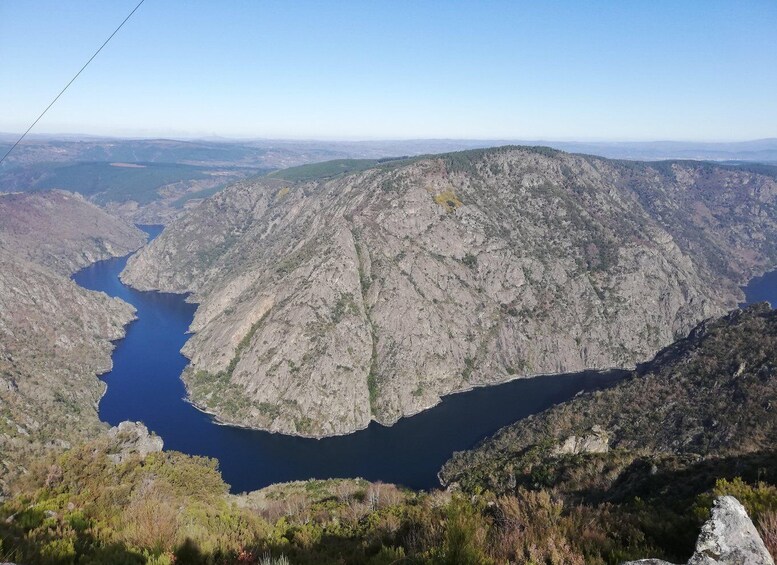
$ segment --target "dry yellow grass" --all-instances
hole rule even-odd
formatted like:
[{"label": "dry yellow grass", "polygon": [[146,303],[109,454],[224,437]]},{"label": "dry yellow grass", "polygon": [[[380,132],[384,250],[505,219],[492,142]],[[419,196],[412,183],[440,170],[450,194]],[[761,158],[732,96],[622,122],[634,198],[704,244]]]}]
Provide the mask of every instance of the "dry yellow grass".
[{"label": "dry yellow grass", "polygon": [[435,195],[434,200],[437,204],[443,207],[448,213],[452,213],[458,208],[462,206],[463,204],[452,190],[448,190]]}]

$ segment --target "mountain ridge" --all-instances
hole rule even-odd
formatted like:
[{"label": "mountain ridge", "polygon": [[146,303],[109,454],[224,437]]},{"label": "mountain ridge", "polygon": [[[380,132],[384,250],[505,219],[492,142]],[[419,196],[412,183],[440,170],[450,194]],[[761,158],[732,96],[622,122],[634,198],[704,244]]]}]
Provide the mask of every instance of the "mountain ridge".
[{"label": "mountain ridge", "polygon": [[9,481],[24,469],[27,459],[50,449],[63,449],[75,441],[93,437],[104,426],[97,415],[97,405],[105,386],[96,376],[110,370],[113,341],[124,337],[125,327],[134,317],[134,308],[105,294],[84,290],[70,279],[70,274],[96,260],[127,254],[141,246],[146,238],[142,232],[107,214],[78,195],[59,191],[45,193],[0,195],[0,495],[8,486]]},{"label": "mountain ridge", "polygon": [[645,359],[702,320],[733,308],[742,296],[739,284],[777,263],[777,249],[768,234],[777,234],[775,178],[746,170],[701,163],[634,163],[570,154],[547,148],[504,147],[392,161],[359,171],[293,182],[273,177],[237,183],[172,224],[156,241],[130,260],[121,280],[137,288],[193,293],[192,300],[200,303],[184,353],[192,360],[183,377],[195,403],[226,422],[315,437],[347,433],[366,426],[372,418],[386,425],[438,402],[443,394],[526,375],[632,365]]}]

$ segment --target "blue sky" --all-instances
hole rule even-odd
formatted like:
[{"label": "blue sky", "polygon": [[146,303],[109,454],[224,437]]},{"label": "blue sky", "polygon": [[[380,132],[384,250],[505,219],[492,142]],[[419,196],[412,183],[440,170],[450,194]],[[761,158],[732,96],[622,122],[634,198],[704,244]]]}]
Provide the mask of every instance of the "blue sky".
[{"label": "blue sky", "polygon": [[[698,1],[526,2],[476,1],[199,1],[148,0],[33,131],[95,134],[342,139],[449,138],[592,140],[734,140],[777,137],[777,1]],[[0,131],[17,132],[24,130],[125,16],[138,0],[0,0]]]}]

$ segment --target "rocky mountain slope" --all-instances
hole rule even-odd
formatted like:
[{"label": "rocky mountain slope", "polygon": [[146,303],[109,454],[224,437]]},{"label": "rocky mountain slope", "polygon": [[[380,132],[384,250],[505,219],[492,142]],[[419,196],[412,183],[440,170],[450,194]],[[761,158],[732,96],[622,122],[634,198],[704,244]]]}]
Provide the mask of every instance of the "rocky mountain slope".
[{"label": "rocky mountain slope", "polygon": [[94,262],[112,257],[124,255],[140,247],[145,241],[145,235],[140,230],[107,214],[80,195],[59,190],[43,192],[0,194],[0,246],[16,256],[47,268],[59,274],[68,275]]},{"label": "rocky mountain slope", "polygon": [[[477,487],[501,491],[513,489],[516,484],[562,486],[566,491],[602,491],[612,497],[661,480],[661,476],[681,473],[686,469],[696,469],[670,488],[705,480],[708,468],[718,477],[731,473],[746,474],[751,467],[773,468],[777,437],[777,312],[763,302],[714,321],[703,322],[686,337],[660,352],[654,359],[613,388],[581,396],[507,427],[470,452],[456,453],[439,474],[444,484],[458,483],[465,489]],[[655,485],[649,491],[661,492]]]},{"label": "rocky mountain slope", "polygon": [[82,289],[69,279],[69,274],[92,261],[125,254],[139,247],[146,240],[142,232],[114,218],[75,195],[62,192],[0,195],[0,492],[19,469],[24,457],[52,446],[68,446],[73,439],[88,437],[102,426],[97,416],[97,403],[105,387],[95,376],[110,369],[111,341],[124,336],[124,326],[135,316],[132,307],[116,299]]},{"label": "rocky mountain slope", "polygon": [[130,261],[122,280],[138,288],[192,293],[199,306],[192,328],[196,333],[183,351],[192,361],[184,377],[194,402],[227,422],[310,436],[341,434],[365,427],[372,419],[387,424],[435,404],[443,394],[526,375],[636,364],[687,332],[700,321],[732,308],[742,296],[737,284],[777,263],[777,181],[755,170],[691,162],[633,163],[563,153],[545,148],[505,147],[390,162],[345,174],[312,179],[302,174],[237,183],[191,211]]}]

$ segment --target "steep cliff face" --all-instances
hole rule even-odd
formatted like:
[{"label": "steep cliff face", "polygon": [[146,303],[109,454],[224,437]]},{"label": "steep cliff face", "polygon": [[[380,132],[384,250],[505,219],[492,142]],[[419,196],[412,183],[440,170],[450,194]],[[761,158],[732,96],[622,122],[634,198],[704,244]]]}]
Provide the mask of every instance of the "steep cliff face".
[{"label": "steep cliff face", "polygon": [[[480,487],[505,491],[522,482],[547,481],[556,486],[574,482],[567,490],[597,489],[611,493],[660,480],[660,474],[677,473],[712,460],[718,477],[730,472],[724,458],[732,458],[738,474],[746,473],[750,460],[767,455],[773,459],[777,446],[777,420],[773,408],[777,400],[777,312],[763,302],[713,321],[703,322],[686,337],[660,352],[652,361],[611,389],[584,395],[504,428],[471,451],[454,454],[439,475],[444,484],[458,483],[464,488]],[[591,455],[591,465],[580,464],[575,455]],[[694,478],[675,481],[682,485],[705,476],[699,471]],[[569,449],[570,444],[582,449]]]},{"label": "steep cliff face", "polygon": [[631,365],[644,360],[698,323],[735,305],[741,294],[736,284],[777,261],[777,185],[775,179],[749,171],[692,163],[624,163],[542,149],[509,147],[393,162],[336,177],[293,182],[271,177],[234,185],[171,225],[154,243],[133,258],[121,278],[137,288],[194,293],[192,299],[200,303],[192,328],[196,333],[183,351],[192,361],[184,377],[194,402],[226,421],[283,432],[314,436],[346,433],[366,426],[371,419],[387,424],[435,404],[443,394],[525,375]]},{"label": "steep cliff face", "polygon": [[0,194],[0,245],[15,255],[49,268],[59,274],[68,275],[96,261],[127,254],[145,244],[145,234],[133,226],[117,219],[87,201],[80,195],[63,191],[56,190],[43,192]]},{"label": "steep cliff face", "polygon": [[25,195],[0,195],[0,492],[20,469],[25,457],[51,447],[66,447],[73,439],[89,437],[101,427],[97,414],[97,404],[105,386],[94,375],[110,370],[112,341],[124,336],[124,325],[133,319],[134,311],[129,305],[100,293],[87,291],[77,286],[67,275],[92,260],[125,254],[141,245],[145,238],[141,232],[108,215],[80,198],[66,193],[56,192]]}]

